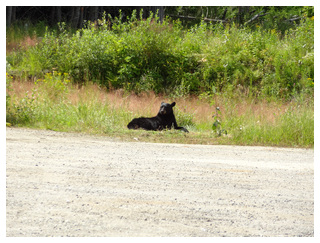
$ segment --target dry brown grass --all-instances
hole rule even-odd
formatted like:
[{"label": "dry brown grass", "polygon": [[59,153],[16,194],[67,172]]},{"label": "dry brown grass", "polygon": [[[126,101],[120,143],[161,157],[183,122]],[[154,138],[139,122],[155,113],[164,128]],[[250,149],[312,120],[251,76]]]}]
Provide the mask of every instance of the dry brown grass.
[{"label": "dry brown grass", "polygon": [[10,41],[12,42],[6,41],[6,53],[7,55],[13,51],[15,50],[22,49],[26,49],[30,47],[35,46],[38,42],[39,44],[39,40],[36,36],[30,37],[31,36],[27,36],[22,39],[23,40],[15,41]]},{"label": "dry brown grass", "polygon": [[12,82],[11,83],[11,90],[8,91],[9,95],[12,96],[16,97],[16,98],[20,99],[26,95],[26,93],[31,94],[32,90],[35,88],[35,84],[32,82],[28,82],[14,81]]},{"label": "dry brown grass", "polygon": [[[259,118],[261,122],[267,122],[274,123],[277,117],[284,113],[292,104],[288,103],[270,102],[263,100],[256,101],[251,99],[243,99],[234,100],[220,96],[215,97],[214,100],[204,99],[200,99],[195,96],[174,99],[158,95],[152,92],[139,94],[129,93],[122,90],[117,90],[110,92],[96,84],[91,84],[84,86],[71,85],[67,98],[67,101],[74,105],[80,102],[89,104],[93,102],[97,102],[110,105],[113,109],[122,109],[130,111],[136,116],[153,116],[157,114],[162,101],[170,103],[174,101],[177,103],[176,108],[185,113],[192,114],[195,123],[204,123],[213,121],[212,117],[215,112],[215,106],[219,106],[222,112],[222,120],[227,116],[241,116],[250,114]],[[28,90],[28,95],[31,95],[32,91],[38,88],[33,82],[12,81],[12,94],[18,99],[23,98]]]},{"label": "dry brown grass", "polygon": [[256,102],[253,100],[246,99],[242,99],[241,102],[237,102],[234,106],[234,109],[237,115],[238,116],[247,115],[249,114],[259,118],[260,120],[266,122],[275,123],[277,117],[284,113],[285,111],[290,105],[289,103],[283,103],[269,102],[265,100],[258,100],[260,101]]},{"label": "dry brown grass", "polygon": [[[313,147],[313,101],[306,99],[304,103],[294,101],[287,103],[280,101],[255,100],[247,97],[230,98],[223,95],[216,96],[211,99],[191,96],[172,99],[168,96],[157,95],[152,92],[138,95],[121,90],[108,91],[96,84],[89,84],[82,86],[69,84],[68,92],[63,95],[52,98],[49,94],[52,88],[40,82],[37,86],[33,82],[19,81],[12,81],[9,93],[11,97],[9,105],[8,122],[18,126],[26,126],[37,128],[54,129],[58,131],[72,131],[86,133],[107,135],[130,141],[133,139],[148,142],[213,144],[288,146]],[[125,128],[132,118],[141,116],[150,117],[156,115],[162,102],[176,102],[175,112],[178,124],[186,127],[190,131],[189,135],[176,130],[157,132],[152,132],[141,130],[129,130]],[[216,118],[212,118],[216,106],[220,106],[222,122],[220,128],[228,131],[227,135],[217,136],[217,130],[213,131],[212,127]],[[34,97],[38,98],[36,102],[32,102]],[[27,96],[32,99],[23,99]]]}]

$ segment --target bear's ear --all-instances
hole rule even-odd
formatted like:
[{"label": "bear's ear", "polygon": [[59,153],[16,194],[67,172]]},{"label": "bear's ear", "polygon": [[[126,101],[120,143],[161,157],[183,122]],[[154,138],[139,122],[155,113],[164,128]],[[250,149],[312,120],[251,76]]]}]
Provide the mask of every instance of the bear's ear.
[{"label": "bear's ear", "polygon": [[174,107],[176,103],[177,102],[173,102],[171,105],[171,107]]},{"label": "bear's ear", "polygon": [[165,104],[165,102],[161,102],[161,106]]}]

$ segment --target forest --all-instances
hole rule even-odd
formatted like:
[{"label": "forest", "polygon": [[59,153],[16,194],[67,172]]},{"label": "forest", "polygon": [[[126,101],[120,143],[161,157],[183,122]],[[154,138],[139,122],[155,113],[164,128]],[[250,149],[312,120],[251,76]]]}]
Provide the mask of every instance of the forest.
[{"label": "forest", "polygon": [[8,27],[18,21],[30,21],[34,23],[44,21],[47,25],[54,26],[60,22],[64,22],[74,28],[82,28],[85,21],[95,21],[102,18],[105,12],[113,17],[118,16],[121,9],[121,19],[125,20],[127,16],[131,16],[133,9],[138,12],[143,11],[142,16],[145,19],[150,16],[150,12],[156,13],[162,22],[166,15],[175,19],[180,19],[184,25],[193,25],[202,21],[214,23],[225,23],[249,24],[262,23],[266,27],[271,27],[275,25],[283,29],[287,29],[293,26],[294,23],[304,18],[305,16],[310,17],[314,16],[314,8],[311,6],[306,7],[294,6],[241,6],[170,6],[158,6],[138,7],[132,6],[125,7],[109,6],[105,7],[97,6],[78,6],[74,7],[60,6],[28,6],[7,6],[6,17]]}]

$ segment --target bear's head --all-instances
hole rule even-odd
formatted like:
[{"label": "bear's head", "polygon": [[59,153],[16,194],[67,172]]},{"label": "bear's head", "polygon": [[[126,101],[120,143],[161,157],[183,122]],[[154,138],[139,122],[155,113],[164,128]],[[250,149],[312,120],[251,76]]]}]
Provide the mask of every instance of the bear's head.
[{"label": "bear's head", "polygon": [[176,103],[174,102],[171,104],[163,102],[162,102],[160,107],[159,114],[163,115],[167,115],[173,113],[173,109],[172,109],[175,105]]}]

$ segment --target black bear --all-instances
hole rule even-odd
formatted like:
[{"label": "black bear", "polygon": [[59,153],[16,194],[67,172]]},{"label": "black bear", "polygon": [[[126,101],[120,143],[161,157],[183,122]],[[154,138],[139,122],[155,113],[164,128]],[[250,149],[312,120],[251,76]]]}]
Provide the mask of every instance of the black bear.
[{"label": "black bear", "polygon": [[147,130],[152,130],[157,131],[155,130],[171,129],[173,124],[175,130],[176,129],[181,130],[185,132],[189,132],[186,128],[182,127],[178,127],[172,108],[174,107],[176,103],[174,102],[171,104],[162,102],[158,113],[157,116],[149,118],[142,117],[138,118],[135,118],[126,126],[130,129],[137,129],[141,128]]}]

